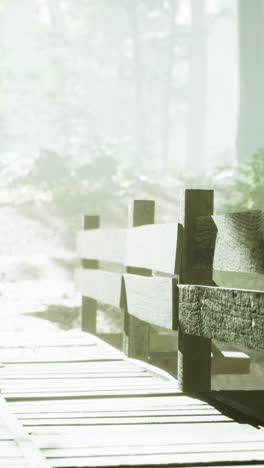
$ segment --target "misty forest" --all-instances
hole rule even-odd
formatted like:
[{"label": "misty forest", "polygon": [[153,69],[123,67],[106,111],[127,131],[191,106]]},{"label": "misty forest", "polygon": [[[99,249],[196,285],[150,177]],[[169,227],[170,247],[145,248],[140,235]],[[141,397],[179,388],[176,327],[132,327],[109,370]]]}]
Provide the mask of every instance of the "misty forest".
[{"label": "misty forest", "polygon": [[[263,209],[264,187],[264,52],[264,1],[258,0],[0,0],[0,170],[1,228],[0,232],[1,276],[0,295],[2,321],[7,329],[18,331],[61,328],[68,329],[79,326],[80,297],[73,285],[73,270],[78,263],[75,252],[75,238],[84,214],[100,214],[102,226],[118,227],[127,226],[127,202],[139,198],[156,200],[157,205],[156,222],[174,222],[179,190],[186,188],[211,188],[215,190],[215,213]],[[252,366],[256,388],[263,384],[263,353],[252,352]],[[103,305],[99,327],[111,331],[118,320],[114,308],[106,316]],[[232,388],[232,375],[226,379]],[[216,377],[214,382],[222,382],[223,377]]]}]

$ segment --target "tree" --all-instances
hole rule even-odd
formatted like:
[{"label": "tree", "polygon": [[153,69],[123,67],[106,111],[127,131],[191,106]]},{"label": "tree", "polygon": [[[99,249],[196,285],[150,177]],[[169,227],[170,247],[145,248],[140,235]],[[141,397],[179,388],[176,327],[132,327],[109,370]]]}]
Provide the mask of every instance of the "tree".
[{"label": "tree", "polygon": [[142,49],[139,25],[138,4],[138,0],[133,0],[133,2],[128,1],[126,4],[131,29],[131,33],[133,52],[133,62],[135,103],[135,135],[136,151],[135,160],[140,163],[142,162],[142,154],[144,158],[146,151],[145,122],[144,88],[144,75],[142,59]]},{"label": "tree", "polygon": [[252,1],[244,0],[238,0],[239,27],[239,42],[240,76],[240,106],[237,135],[237,155],[239,161],[243,161],[258,151],[264,144],[264,95],[263,91],[264,75],[264,54],[263,50],[264,38],[264,5],[263,0],[256,0]]},{"label": "tree", "polygon": [[189,81],[188,90],[189,96],[187,120],[186,159],[186,168],[194,172],[198,173],[202,172],[204,165],[205,139],[206,115],[206,102],[207,80],[207,19],[205,11],[205,0],[191,0],[192,25],[191,30],[189,54]]},{"label": "tree", "polygon": [[164,113],[163,115],[162,130],[162,158],[163,172],[166,173],[169,159],[170,142],[172,126],[171,117],[171,109],[173,89],[173,73],[175,62],[175,49],[176,29],[177,31],[176,22],[176,15],[179,2],[178,0],[169,0],[169,38],[167,58],[167,69],[165,79]]},{"label": "tree", "polygon": [[[54,74],[54,89],[55,87],[54,98],[57,93],[56,99],[55,110],[57,124],[61,131],[62,149],[62,154],[67,154],[69,150],[70,135],[69,110],[69,71],[67,65],[67,61],[66,57],[69,52],[69,44],[61,2],[58,0],[47,0],[47,3],[50,15],[51,37],[53,46],[53,50],[51,53],[52,61],[52,66]],[[62,101],[64,106],[63,115],[63,120],[62,118],[61,105]]]}]

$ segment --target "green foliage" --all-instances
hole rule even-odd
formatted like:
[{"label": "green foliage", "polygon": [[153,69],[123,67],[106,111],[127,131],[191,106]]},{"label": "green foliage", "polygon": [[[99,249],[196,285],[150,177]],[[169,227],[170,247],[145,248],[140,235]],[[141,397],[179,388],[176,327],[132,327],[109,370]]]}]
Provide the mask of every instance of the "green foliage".
[{"label": "green foliage", "polygon": [[244,163],[237,167],[232,188],[233,198],[230,193],[226,193],[227,200],[226,205],[229,210],[263,209],[264,201],[264,148],[261,148],[260,150]]},{"label": "green foliage", "polygon": [[47,190],[51,189],[55,189],[57,185],[61,184],[65,179],[69,177],[69,170],[65,159],[61,158],[58,154],[53,151],[42,149],[40,153],[39,157],[35,160],[32,168],[30,172],[27,176],[22,179],[22,182],[28,184],[35,186],[35,187]]},{"label": "green foliage", "polygon": [[[261,150],[245,163],[237,167],[221,167],[215,173],[201,177],[192,177],[171,171],[170,178],[163,179],[156,174],[148,175],[139,175],[131,170],[123,169],[112,156],[112,152],[98,151],[95,158],[73,170],[64,161],[60,156],[49,151],[42,151],[39,157],[35,162],[30,173],[19,182],[16,187],[13,183],[14,199],[19,200],[16,204],[29,204],[34,207],[34,212],[48,213],[55,220],[59,220],[62,243],[74,247],[76,231],[79,227],[83,214],[100,214],[103,224],[114,226],[125,226],[127,221],[127,206],[128,200],[140,198],[145,199],[154,199],[157,203],[157,222],[166,222],[175,220],[176,213],[175,208],[178,204],[180,190],[187,188],[215,189],[215,213],[263,208],[264,192],[264,150]],[[28,196],[25,201],[24,191]]]},{"label": "green foliage", "polygon": [[76,175],[78,179],[85,180],[100,180],[105,178],[109,179],[116,173],[118,164],[114,158],[108,156],[100,156],[88,163],[83,165],[75,171],[75,175]]}]

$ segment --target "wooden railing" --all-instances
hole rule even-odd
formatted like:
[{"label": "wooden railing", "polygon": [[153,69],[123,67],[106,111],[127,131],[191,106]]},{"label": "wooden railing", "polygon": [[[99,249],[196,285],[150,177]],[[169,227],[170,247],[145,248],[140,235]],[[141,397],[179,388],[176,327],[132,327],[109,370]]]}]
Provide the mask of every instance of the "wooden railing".
[{"label": "wooden railing", "polygon": [[[256,281],[260,284],[257,289],[263,289],[264,267],[264,212],[252,211],[213,216],[213,190],[185,190],[179,209],[179,219],[173,224],[154,224],[155,206],[153,201],[135,200],[130,209],[128,229],[113,230],[99,229],[99,217],[85,215],[84,230],[78,233],[77,245],[83,268],[76,270],[76,282],[83,297],[82,312],[82,329],[96,334],[97,302],[106,303],[120,308],[124,312],[123,350],[131,357],[147,360],[150,326],[154,325],[171,330],[178,330],[178,380],[183,391],[189,392],[206,391],[210,389],[211,379],[211,339],[234,343],[256,350],[264,350],[264,292],[256,289]],[[236,286],[238,272],[243,278],[245,289],[228,288],[220,286]],[[218,279],[218,286],[215,281],[215,271]]]}]

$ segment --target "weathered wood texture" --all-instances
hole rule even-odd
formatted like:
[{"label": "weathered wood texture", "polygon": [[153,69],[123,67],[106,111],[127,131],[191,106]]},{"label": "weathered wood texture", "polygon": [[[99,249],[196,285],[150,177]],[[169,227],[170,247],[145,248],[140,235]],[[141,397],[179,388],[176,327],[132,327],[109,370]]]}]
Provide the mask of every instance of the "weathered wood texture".
[{"label": "weathered wood texture", "polygon": [[[21,440],[28,438],[35,450],[47,459],[47,466],[62,468],[68,467],[151,466],[207,466],[240,464],[244,466],[264,462],[264,433],[246,424],[239,424],[206,402],[183,395],[172,377],[145,364],[127,359],[124,355],[87,333],[63,332],[59,334],[37,335],[33,337],[12,335],[3,338],[3,348],[0,341],[0,361],[12,361],[6,354],[15,351],[19,361],[0,368],[0,387],[12,413],[24,430]],[[12,438],[8,433],[8,439],[3,442],[0,422],[0,467],[29,468],[19,457],[12,463],[18,454],[17,447],[11,444]],[[63,362],[49,361],[55,345],[61,346],[61,354],[67,350],[74,355],[76,346],[84,348],[78,362]],[[23,351],[29,351],[32,356],[37,352],[39,341],[45,362],[24,362]],[[97,350],[100,356],[109,352],[108,361],[92,360],[91,349]],[[30,468],[39,468],[44,465],[36,458]],[[10,449],[14,450],[11,458],[4,458]],[[18,347],[14,346],[17,339]]]},{"label": "weathered wood texture", "polygon": [[141,226],[136,228],[127,229],[126,255],[125,260],[126,265],[136,267],[149,269],[174,274],[179,274],[180,261],[181,243],[182,239],[180,225],[177,223],[173,223],[169,224],[165,224]]},{"label": "weathered wood texture", "polygon": [[223,351],[219,354],[213,354],[211,361],[211,366],[212,374],[216,375],[217,374],[248,374],[250,371],[250,357],[246,354],[242,352],[236,351]]},{"label": "weathered wood texture", "polygon": [[[176,269],[179,273],[179,263],[181,243],[181,231],[178,223],[172,223],[168,224],[149,225],[126,229],[119,230],[93,229],[86,231],[80,231],[77,235],[77,251],[79,258],[83,259],[98,260],[102,262],[119,263],[130,267],[145,268],[173,274],[175,273],[175,263],[178,259]],[[152,202],[146,201],[149,203],[153,206]]]},{"label": "weathered wood texture", "polygon": [[239,344],[249,349],[264,350],[264,292],[198,286],[186,285],[179,285],[179,320],[182,328],[189,334],[211,338],[221,341]]},{"label": "weathered wood texture", "polygon": [[260,274],[246,273],[226,271],[213,270],[213,279],[215,283],[220,287],[224,287],[226,288],[230,287],[238,289],[256,290],[260,290],[264,291],[264,275]]},{"label": "weathered wood texture", "polygon": [[176,280],[171,278],[161,278],[157,277],[151,278],[128,274],[124,275],[127,301],[127,307],[130,315],[151,324],[170,329],[176,329],[177,324],[173,306],[174,301],[173,300],[176,284]]},{"label": "weathered wood texture", "polygon": [[5,467],[18,468],[50,468],[50,464],[46,459],[44,455],[25,432],[21,423],[14,415],[11,409],[6,402],[2,395],[0,395],[0,467],[7,468]]},{"label": "weathered wood texture", "polygon": [[[88,332],[92,333],[96,333],[97,317],[97,302],[94,298],[90,297],[85,297],[83,294],[82,298],[81,313],[81,329]],[[90,230],[98,232],[100,225],[100,216],[84,216],[83,221],[83,229],[86,231],[90,231]],[[97,260],[92,259],[87,260],[81,256],[81,263],[83,268],[97,269],[99,265]]]},{"label": "weathered wood texture", "polygon": [[99,270],[77,269],[75,271],[75,283],[78,289],[82,295],[87,297],[92,298],[97,301],[109,304],[114,306],[119,307],[120,303],[121,287],[121,275]]},{"label": "weathered wood texture", "polygon": [[[212,271],[195,268],[193,266],[195,256],[194,231],[197,216],[205,216],[213,214],[213,191],[209,190],[185,190],[182,197],[181,204],[181,215],[184,228],[183,243],[183,252],[180,279],[180,283],[193,284],[212,284]],[[190,392],[196,392],[209,390],[211,385],[211,343],[209,339],[204,337],[191,335],[179,324],[179,331],[178,358],[178,379],[180,387],[183,391]]]},{"label": "weathered wood texture", "polygon": [[82,296],[81,313],[81,330],[84,331],[96,334],[97,330],[97,309],[98,305],[96,300],[92,298],[88,297]]},{"label": "weathered wood texture", "polygon": [[182,195],[181,200],[181,218],[184,229],[182,265],[180,282],[184,284],[212,284],[212,271],[206,271],[202,268],[200,269],[195,265],[196,253],[195,235],[196,223],[198,217],[208,216],[213,214],[214,194],[212,190],[185,190]]},{"label": "weathered wood texture", "polygon": [[219,216],[216,215],[197,218],[195,229],[193,265],[200,268],[206,268],[218,270],[264,274],[264,212],[255,210],[228,214]]},{"label": "weathered wood texture", "polygon": [[108,262],[124,264],[128,266],[151,269],[174,274],[177,248],[179,249],[179,244],[180,240],[178,234],[179,227],[177,223],[169,223],[171,224],[148,225],[143,227],[133,228],[126,230],[102,230],[80,231],[77,235],[77,252],[79,257],[83,259],[95,259]]},{"label": "weathered wood texture", "polygon": [[[123,278],[122,285],[122,304],[124,311],[124,324],[123,345],[123,349],[127,356],[144,360],[147,360],[148,356],[149,340],[149,324],[135,317],[129,313],[125,283]],[[129,204],[128,221],[128,228],[135,228],[146,225],[154,224],[155,218],[155,202],[148,200],[136,200]],[[144,268],[137,268],[129,266],[126,271],[131,274],[136,274],[146,276],[151,276],[152,274],[151,270]]]},{"label": "weathered wood texture", "polygon": [[122,229],[94,229],[87,231],[80,231],[77,235],[77,252],[79,257],[85,259],[94,259],[108,262],[119,263],[124,263],[126,235],[126,230]]}]

